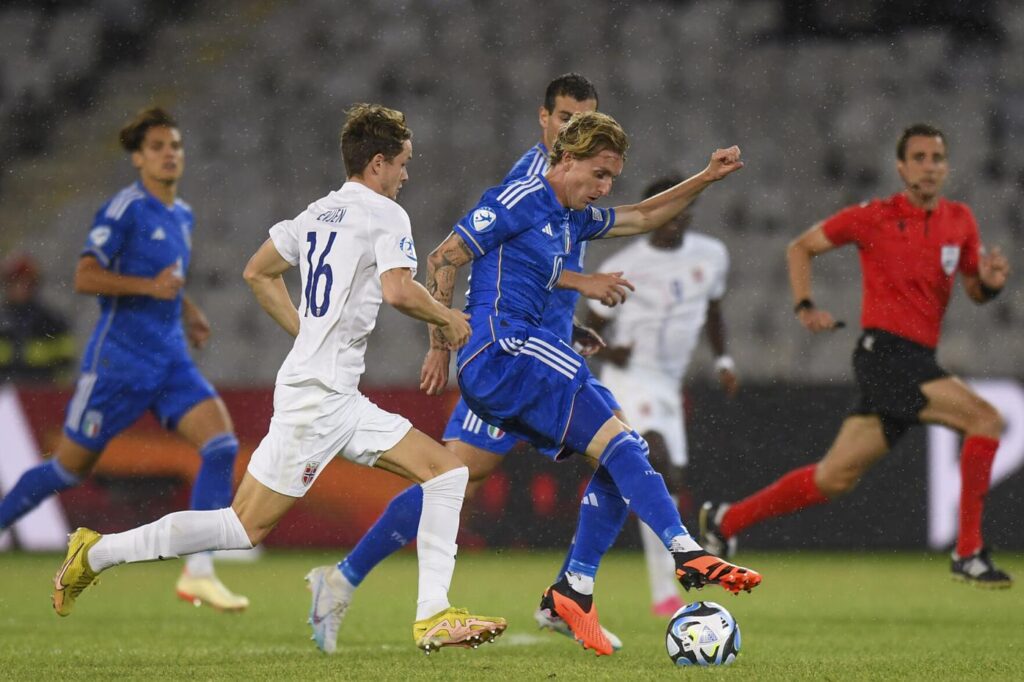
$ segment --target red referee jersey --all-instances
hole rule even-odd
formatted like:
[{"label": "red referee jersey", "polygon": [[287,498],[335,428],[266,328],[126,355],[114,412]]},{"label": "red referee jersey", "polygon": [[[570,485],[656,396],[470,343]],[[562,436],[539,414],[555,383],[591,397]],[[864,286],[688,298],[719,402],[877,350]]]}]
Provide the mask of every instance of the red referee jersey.
[{"label": "red referee jersey", "polygon": [[941,199],[934,210],[928,211],[912,205],[902,192],[885,199],[880,199],[844,209],[823,222],[824,235],[836,246],[855,242],[860,252],[863,280],[862,327],[882,329],[933,349],[938,344],[941,324],[950,296],[956,273],[977,275],[980,243],[977,225],[972,213],[965,204]]}]

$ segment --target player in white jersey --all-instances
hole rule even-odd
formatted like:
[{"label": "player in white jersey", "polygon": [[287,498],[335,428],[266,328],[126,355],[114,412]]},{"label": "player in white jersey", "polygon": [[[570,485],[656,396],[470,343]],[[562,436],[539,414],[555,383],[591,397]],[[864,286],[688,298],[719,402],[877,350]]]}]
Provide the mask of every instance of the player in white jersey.
[{"label": "player in white jersey", "polygon": [[[682,486],[682,472],[688,461],[681,385],[705,322],[710,343],[717,356],[716,369],[722,388],[731,396],[739,389],[733,361],[726,353],[726,338],[720,303],[725,293],[729,264],[728,250],[719,239],[687,230],[692,219],[691,208],[651,234],[648,239],[633,242],[606,260],[600,269],[621,272],[636,285],[636,292],[622,305],[612,309],[590,301],[589,325],[605,336],[608,346],[597,353],[605,361],[599,379],[617,398],[634,429],[648,441],[653,466],[664,475],[670,491],[679,491]],[[682,606],[674,564],[658,538],[641,521],[640,528],[650,580],[652,611],[655,615],[669,616]],[[656,195],[682,181],[672,176],[651,184],[644,193],[645,198]]]},{"label": "player in white jersey", "polygon": [[[451,608],[447,595],[454,567],[459,517],[469,471],[451,452],[415,429],[405,418],[383,411],[358,392],[367,337],[373,328],[382,299],[410,317],[440,325],[448,342],[457,348],[465,344],[470,334],[467,315],[437,303],[413,277],[417,261],[407,214],[394,200],[408,176],[406,165],[412,154],[411,135],[402,113],[377,105],[356,105],[350,110],[340,138],[348,181],[338,190],[313,203],[295,218],[272,226],[269,238],[250,259],[244,274],[262,308],[297,340],[278,373],[270,431],[254,453],[231,507],[214,511],[180,512],[127,532],[102,536],[88,529],[78,529],[70,538],[67,556],[54,581],[54,609],[68,616],[78,596],[102,570],[118,564],[171,558],[205,550],[249,548],[262,541],[335,456],[394,472],[423,486],[423,508],[419,528],[419,595],[413,633],[417,646],[428,653],[445,645],[469,646],[492,640],[506,629],[505,619],[470,615],[466,610]],[[307,579],[315,595],[309,619],[317,642],[334,641],[340,617],[328,567],[310,571]],[[281,275],[298,264],[304,289],[296,310]]]}]

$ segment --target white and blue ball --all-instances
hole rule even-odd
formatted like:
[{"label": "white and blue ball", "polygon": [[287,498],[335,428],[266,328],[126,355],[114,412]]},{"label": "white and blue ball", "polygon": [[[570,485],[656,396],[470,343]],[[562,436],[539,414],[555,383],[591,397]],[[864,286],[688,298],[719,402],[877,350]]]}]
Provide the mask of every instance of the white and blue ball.
[{"label": "white and blue ball", "polygon": [[740,649],[741,641],[740,629],[732,615],[722,606],[713,602],[697,602],[686,605],[677,611],[669,621],[666,636],[666,644],[668,655],[677,666],[697,665],[702,666],[731,664],[735,659]]}]

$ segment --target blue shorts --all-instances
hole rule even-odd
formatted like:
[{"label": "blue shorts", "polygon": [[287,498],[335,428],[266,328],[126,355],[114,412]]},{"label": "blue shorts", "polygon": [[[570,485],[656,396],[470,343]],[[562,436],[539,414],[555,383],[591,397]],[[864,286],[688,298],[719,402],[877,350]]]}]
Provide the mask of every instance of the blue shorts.
[{"label": "blue shorts", "polygon": [[501,456],[506,454],[522,441],[507,433],[499,428],[486,423],[470,409],[461,397],[454,409],[443,434],[442,441],[460,441],[479,449]]},{"label": "blue shorts", "polygon": [[576,395],[585,384],[593,386],[612,410],[620,409],[610,392],[592,376],[583,358],[557,336],[541,328],[510,325],[506,323],[499,327],[501,337],[466,352],[460,360],[458,379],[466,406],[486,422],[534,445],[544,454],[559,459],[566,456],[564,442]]},{"label": "blue shorts", "polygon": [[149,409],[166,429],[174,430],[182,417],[199,403],[217,395],[215,389],[200,373],[188,356],[184,356],[159,372],[148,371],[133,375],[122,372],[83,372],[79,377],[75,393],[67,408],[64,432],[72,441],[93,452],[101,452],[112,439],[129,427]]}]

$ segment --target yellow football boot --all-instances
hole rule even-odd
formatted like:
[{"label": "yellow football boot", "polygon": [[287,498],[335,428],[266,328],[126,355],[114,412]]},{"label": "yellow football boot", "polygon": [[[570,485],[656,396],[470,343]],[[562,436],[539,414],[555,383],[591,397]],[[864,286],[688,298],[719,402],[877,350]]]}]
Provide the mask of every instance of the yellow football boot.
[{"label": "yellow football boot", "polygon": [[54,611],[61,617],[70,615],[76,600],[83,590],[94,582],[98,574],[88,564],[87,556],[89,549],[99,541],[102,536],[95,531],[85,528],[78,528],[75,532],[69,535],[68,548],[64,562],[54,578],[54,587],[52,599]]},{"label": "yellow football boot", "polygon": [[191,576],[184,570],[176,583],[176,591],[179,598],[192,603],[197,607],[205,604],[219,611],[228,612],[242,612],[250,605],[247,597],[235,594],[222,583],[215,575],[203,576]]},{"label": "yellow football boot", "polygon": [[472,615],[465,609],[450,607],[431,617],[415,622],[413,626],[413,636],[417,646],[427,654],[447,646],[457,646],[465,648],[475,648],[484,642],[492,642],[506,630],[508,624],[504,618]]}]

